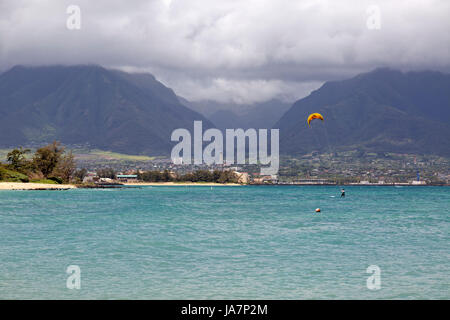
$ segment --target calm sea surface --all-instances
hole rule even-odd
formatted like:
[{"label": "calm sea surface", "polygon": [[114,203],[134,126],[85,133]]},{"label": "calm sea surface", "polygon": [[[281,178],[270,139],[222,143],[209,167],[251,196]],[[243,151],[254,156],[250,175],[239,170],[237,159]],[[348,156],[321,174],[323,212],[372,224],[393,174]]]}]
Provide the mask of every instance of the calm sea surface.
[{"label": "calm sea surface", "polygon": [[[9,299],[300,299],[450,299],[450,187],[346,187],[347,198],[340,199],[338,187],[261,186],[233,187],[180,187],[148,187],[111,190],[25,191],[0,191],[0,298]],[[66,267],[77,264],[81,270],[81,290],[66,289]],[[371,264],[381,268],[381,290],[369,290],[365,282],[370,275],[365,271]],[[314,212],[318,206],[323,210],[318,214]]]}]

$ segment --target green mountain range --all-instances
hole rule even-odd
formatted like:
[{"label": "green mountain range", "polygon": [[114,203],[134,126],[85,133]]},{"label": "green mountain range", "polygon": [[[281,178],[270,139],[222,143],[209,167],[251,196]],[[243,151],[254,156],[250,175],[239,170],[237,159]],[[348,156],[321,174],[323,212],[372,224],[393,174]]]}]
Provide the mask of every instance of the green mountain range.
[{"label": "green mountain range", "polygon": [[[76,66],[14,67],[0,75],[0,147],[34,146],[57,140],[69,145],[87,145],[91,148],[136,155],[169,155],[174,143],[170,141],[171,132],[178,127],[192,130],[193,120],[202,120],[204,128],[216,127],[221,128],[261,128],[273,126],[280,129],[280,152],[286,154],[304,154],[315,150],[321,152],[356,150],[371,152],[385,152],[450,155],[450,74],[427,71],[406,73],[389,69],[378,69],[347,80],[326,82],[323,86],[306,97],[294,103],[290,108],[281,102],[274,100],[250,106],[239,105],[227,106],[211,102],[193,103],[179,97],[150,74],[135,74],[106,69],[95,65]],[[309,128],[306,122],[307,116],[315,111],[324,115],[325,121],[314,120]]]},{"label": "green mountain range", "polygon": [[56,66],[32,67],[16,66],[0,75],[0,147],[42,144],[56,139],[65,144],[74,145],[80,144],[99,149],[131,154],[160,155],[169,155],[172,145],[169,137],[175,128],[192,128],[194,120],[202,120],[204,127],[212,127],[211,123],[200,114],[182,105],[172,90],[166,87],[149,74],[132,74],[114,70],[110,70],[94,65],[82,65],[80,66]]},{"label": "green mountain range", "polygon": [[[280,128],[280,151],[285,154],[304,154],[315,150],[321,152],[333,152],[347,150],[359,150],[369,152],[385,152],[450,155],[450,74],[427,71],[406,73],[389,69],[377,69],[371,72],[359,75],[349,80],[326,82],[323,86],[306,97],[296,102],[283,116],[273,128]],[[310,128],[306,122],[308,115],[316,112],[322,114],[325,120],[313,120]]]}]

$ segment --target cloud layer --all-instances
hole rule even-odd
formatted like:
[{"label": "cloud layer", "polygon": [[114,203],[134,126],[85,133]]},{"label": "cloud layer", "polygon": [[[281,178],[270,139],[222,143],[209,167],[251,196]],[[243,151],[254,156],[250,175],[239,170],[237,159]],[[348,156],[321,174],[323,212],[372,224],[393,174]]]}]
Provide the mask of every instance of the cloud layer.
[{"label": "cloud layer", "polygon": [[[181,95],[191,100],[210,99],[250,103],[277,97],[288,101],[302,97],[328,80],[345,78],[378,67],[386,66],[403,69],[430,69],[446,71],[450,70],[450,19],[450,2],[445,0],[314,1],[310,0],[211,0],[97,1],[78,0],[60,1],[2,0],[0,4],[0,69],[5,70],[16,64],[36,65],[49,64],[77,64],[92,63],[129,70],[150,72]],[[81,11],[81,30],[70,30],[65,26],[69,15],[65,12],[69,5],[78,5]],[[376,18],[371,7],[379,10],[380,29],[368,29],[367,20]]]}]

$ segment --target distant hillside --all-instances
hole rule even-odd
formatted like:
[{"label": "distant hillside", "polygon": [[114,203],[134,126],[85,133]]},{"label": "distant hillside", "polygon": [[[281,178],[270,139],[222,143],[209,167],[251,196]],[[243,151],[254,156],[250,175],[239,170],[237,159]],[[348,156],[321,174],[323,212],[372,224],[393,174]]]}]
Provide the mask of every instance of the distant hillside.
[{"label": "distant hillside", "polygon": [[257,128],[271,128],[291,106],[293,104],[274,99],[262,103],[248,104],[222,103],[208,100],[204,101],[198,101],[190,102],[183,98],[179,97],[181,102],[190,108],[200,113],[210,120],[218,129],[235,128]]},{"label": "distant hillside", "polygon": [[132,74],[103,68],[99,66],[63,66],[31,67],[17,66],[0,75],[0,147],[4,147],[44,143],[56,139],[65,144],[88,144],[95,148],[130,154],[163,155],[169,154],[171,149],[170,134],[175,128],[191,128],[194,120],[202,120],[205,127],[212,127],[211,123],[200,114],[182,105],[172,90],[166,87],[149,74]]},{"label": "distant hillside", "polygon": [[[331,151],[355,149],[378,152],[419,153],[417,154],[429,153],[450,156],[450,75],[431,71],[405,73],[388,69],[378,69],[371,72],[359,75],[349,80],[328,82],[308,96],[296,102],[273,127],[280,128],[280,149],[283,154],[302,154],[313,150],[324,151]],[[314,112],[320,112],[325,118],[325,123],[315,119],[310,129],[306,123],[307,116]]]}]

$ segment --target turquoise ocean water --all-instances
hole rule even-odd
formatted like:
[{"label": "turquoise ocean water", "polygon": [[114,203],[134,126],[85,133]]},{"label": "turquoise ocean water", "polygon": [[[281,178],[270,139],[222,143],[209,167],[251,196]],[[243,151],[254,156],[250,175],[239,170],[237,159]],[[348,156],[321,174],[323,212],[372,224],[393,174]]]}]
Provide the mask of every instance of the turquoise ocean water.
[{"label": "turquoise ocean water", "polygon": [[[340,200],[338,187],[312,186],[182,187],[150,187],[103,190],[84,189],[63,191],[0,191],[0,299],[310,299],[450,299],[450,187],[346,187],[347,197]],[[66,289],[66,267],[77,264],[81,270],[81,290]],[[377,265],[381,270],[381,290],[369,290],[366,285],[368,265]],[[314,211],[318,206],[323,210],[318,215]]]}]

